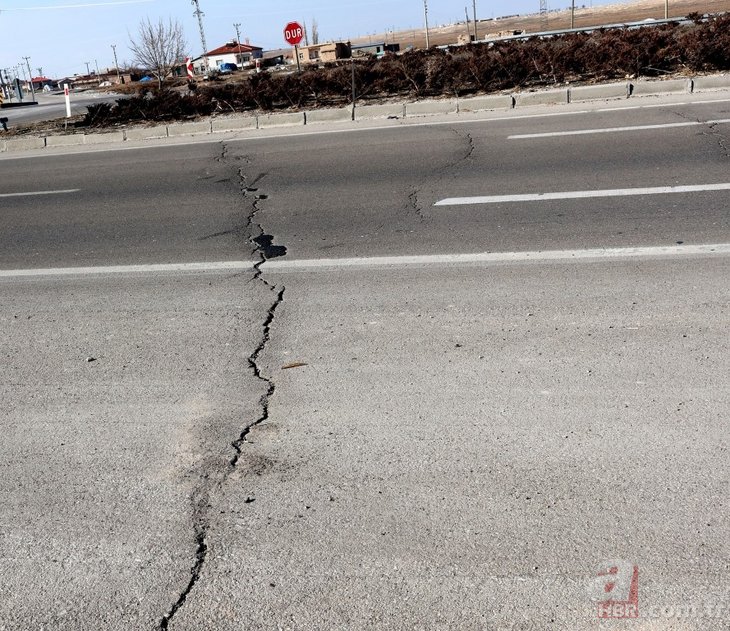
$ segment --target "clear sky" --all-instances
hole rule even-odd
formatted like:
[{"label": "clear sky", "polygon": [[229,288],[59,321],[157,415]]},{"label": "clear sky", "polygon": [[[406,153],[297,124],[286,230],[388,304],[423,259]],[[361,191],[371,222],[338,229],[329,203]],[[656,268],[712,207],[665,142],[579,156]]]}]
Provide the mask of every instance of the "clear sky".
[{"label": "clear sky", "polygon": [[[101,71],[114,66],[111,44],[116,44],[120,65],[132,60],[128,47],[130,34],[134,35],[141,19],[173,18],[179,20],[185,29],[189,50],[195,57],[202,52],[194,10],[190,0],[0,0],[0,68],[12,68],[28,57],[35,77],[40,66],[45,76],[53,78],[86,73],[86,61],[92,70],[98,65]],[[241,39],[249,38],[252,44],[268,49],[286,47],[282,33],[285,23],[291,20],[309,23],[315,18],[319,26],[320,40],[346,39],[369,34],[421,26],[423,22],[423,0],[278,0],[274,2],[243,0],[199,0],[209,49],[219,46],[236,37],[234,23],[241,23]],[[539,11],[539,0],[477,0],[477,15],[484,18]],[[441,25],[464,20],[464,8],[467,4],[471,14],[472,0],[428,0],[430,25]],[[612,4],[628,0],[578,0],[575,5]],[[550,0],[551,10],[570,6],[570,0]]]}]

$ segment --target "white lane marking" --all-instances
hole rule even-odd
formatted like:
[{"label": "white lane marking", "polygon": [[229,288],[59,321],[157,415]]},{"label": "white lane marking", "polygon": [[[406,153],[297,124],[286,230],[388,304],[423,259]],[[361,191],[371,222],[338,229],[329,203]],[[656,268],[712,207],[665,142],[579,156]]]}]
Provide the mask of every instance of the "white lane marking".
[{"label": "white lane marking", "polygon": [[633,196],[688,193],[730,190],[730,183],[720,183],[718,184],[695,185],[624,189],[592,190],[526,194],[482,196],[447,198],[436,202],[433,206],[448,206],[522,202],[558,200]]},{"label": "white lane marking", "polygon": [[80,189],[66,189],[64,190],[58,190],[36,191],[26,192],[10,193],[6,193],[0,194],[0,198],[14,197],[37,196],[43,195],[66,194],[74,193],[80,191]]},{"label": "white lane marking", "polygon": [[668,104],[664,103],[647,105],[640,105],[624,107],[602,108],[594,110],[592,111],[604,113],[608,112],[634,110],[651,109],[684,106],[689,106],[724,103],[730,102],[725,99],[717,99],[713,100],[704,100],[681,102]]},{"label": "white lane marking", "polygon": [[608,133],[616,133],[646,130],[669,129],[686,127],[723,124],[730,123],[730,119],[719,119],[702,122],[700,121],[691,121],[676,123],[656,124],[606,128],[589,129],[540,133],[512,135],[508,136],[509,140],[531,139],[585,135]]},{"label": "white lane marking", "polygon": [[227,262],[210,262],[188,263],[160,264],[83,267],[20,269],[0,270],[0,278],[55,276],[76,276],[118,274],[181,272],[201,272],[243,270],[253,269],[254,263],[245,261],[229,261]]},{"label": "white lane marking", "polygon": [[640,257],[690,256],[703,255],[730,255],[730,243],[707,245],[690,245],[594,249],[482,253],[377,257],[329,259],[310,259],[290,260],[284,259],[268,260],[259,267],[264,272],[326,268],[344,268],[393,267],[474,263],[488,264],[530,262],[617,259]]}]

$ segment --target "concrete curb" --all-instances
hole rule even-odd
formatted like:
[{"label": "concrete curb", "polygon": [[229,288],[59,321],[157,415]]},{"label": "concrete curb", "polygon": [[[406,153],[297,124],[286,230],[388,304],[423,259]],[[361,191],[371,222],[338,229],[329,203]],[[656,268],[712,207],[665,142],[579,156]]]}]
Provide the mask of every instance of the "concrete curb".
[{"label": "concrete curb", "polygon": [[332,122],[344,122],[353,120],[353,112],[352,107],[344,107],[346,108],[320,109],[311,110],[305,112],[305,125]]},{"label": "concrete curb", "polygon": [[677,79],[658,82],[644,81],[636,81],[629,84],[628,92],[629,96],[646,96],[656,94],[656,88],[657,84],[661,83],[661,88],[664,94],[683,93],[692,93],[693,89],[693,81],[690,79]]},{"label": "concrete curb", "polygon": [[167,126],[167,131],[168,137],[179,136],[204,134],[208,134],[212,133],[212,124],[211,119],[207,121],[195,122],[189,122],[171,125]]},{"label": "concrete curb", "polygon": [[587,102],[597,100],[624,99],[629,98],[629,89],[627,83],[616,83],[612,84],[606,84],[587,86],[581,86],[573,87],[568,89],[569,102]]},{"label": "concrete curb", "polygon": [[433,115],[456,114],[459,110],[459,104],[457,100],[449,100],[445,101],[439,100],[433,100],[429,101],[421,101],[405,103],[404,108],[406,117],[413,117]]},{"label": "concrete curb", "polygon": [[570,89],[566,90],[557,90],[517,93],[514,95],[514,107],[520,107],[536,105],[552,105],[570,103]]},{"label": "concrete curb", "polygon": [[383,118],[404,118],[406,115],[406,103],[390,103],[386,104],[380,104],[357,106],[355,108],[355,120],[369,120]]},{"label": "concrete curb", "polygon": [[54,135],[39,137],[13,137],[0,141],[0,153],[86,145],[117,144],[132,141],[202,135],[270,128],[324,124],[335,122],[360,121],[393,118],[408,118],[512,109],[538,105],[548,105],[700,92],[730,89],[730,75],[711,75],[691,78],[653,81],[648,80],[570,87],[565,89],[478,96],[458,99],[440,99],[355,106],[354,114],[352,107],[319,109],[305,111],[221,116],[204,121],[183,122],[149,127],[135,127],[121,131],[84,134]]},{"label": "concrete curb", "polygon": [[294,113],[274,113],[257,116],[258,129],[286,126],[297,126],[306,124],[306,114],[303,112],[296,112]]},{"label": "concrete curb", "polygon": [[254,115],[242,115],[240,116],[230,116],[219,118],[213,118],[211,122],[213,133],[222,132],[233,132],[246,130],[257,129],[258,125],[257,117]]},{"label": "concrete curb", "polygon": [[485,111],[506,110],[514,107],[515,101],[514,97],[510,95],[492,95],[490,96],[471,97],[459,100],[459,112],[476,112]]}]

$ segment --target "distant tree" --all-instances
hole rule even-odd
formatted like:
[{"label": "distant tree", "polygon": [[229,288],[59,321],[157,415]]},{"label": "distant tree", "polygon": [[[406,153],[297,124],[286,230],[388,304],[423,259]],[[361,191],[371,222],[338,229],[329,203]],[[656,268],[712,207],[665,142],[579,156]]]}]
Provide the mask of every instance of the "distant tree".
[{"label": "distant tree", "polygon": [[130,49],[134,56],[133,62],[146,69],[158,79],[160,88],[165,78],[171,75],[175,67],[183,63],[186,55],[187,44],[184,35],[182,26],[178,21],[170,18],[166,24],[160,17],[157,23],[152,23],[148,18],[140,22],[136,39],[130,36]]},{"label": "distant tree", "polygon": [[311,39],[313,45],[319,45],[319,38],[318,25],[317,21],[313,17],[311,24]]}]

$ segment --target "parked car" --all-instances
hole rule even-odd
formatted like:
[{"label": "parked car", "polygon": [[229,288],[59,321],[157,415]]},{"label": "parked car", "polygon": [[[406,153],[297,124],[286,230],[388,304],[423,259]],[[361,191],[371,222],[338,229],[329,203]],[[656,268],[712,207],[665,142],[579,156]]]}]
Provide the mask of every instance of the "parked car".
[{"label": "parked car", "polygon": [[230,73],[238,70],[238,66],[234,63],[223,63],[218,67],[219,72],[224,74],[226,73]]}]

